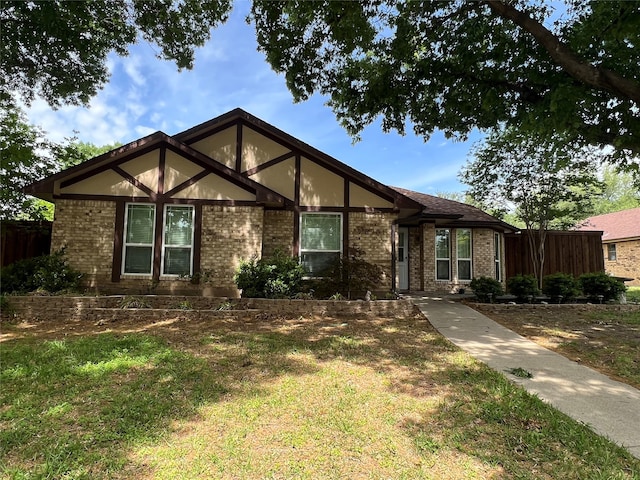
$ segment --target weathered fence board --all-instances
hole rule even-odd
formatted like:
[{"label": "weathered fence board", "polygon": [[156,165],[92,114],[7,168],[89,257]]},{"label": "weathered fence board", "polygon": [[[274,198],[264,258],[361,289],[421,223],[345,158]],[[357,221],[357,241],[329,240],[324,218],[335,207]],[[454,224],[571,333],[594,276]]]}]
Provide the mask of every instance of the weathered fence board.
[{"label": "weathered fence board", "polygon": [[0,247],[0,266],[5,266],[13,263],[21,259],[30,258],[50,253],[52,222],[46,221],[2,221],[0,225],[1,240]]},{"label": "weathered fence board", "polygon": [[[601,236],[603,232],[597,231],[548,231],[545,243],[545,261],[543,271],[543,276],[559,272],[571,274],[577,277],[585,273],[604,271],[604,260]],[[528,236],[525,230],[520,233],[505,235],[505,258],[507,278],[520,274],[533,274],[533,264],[531,258]]]}]

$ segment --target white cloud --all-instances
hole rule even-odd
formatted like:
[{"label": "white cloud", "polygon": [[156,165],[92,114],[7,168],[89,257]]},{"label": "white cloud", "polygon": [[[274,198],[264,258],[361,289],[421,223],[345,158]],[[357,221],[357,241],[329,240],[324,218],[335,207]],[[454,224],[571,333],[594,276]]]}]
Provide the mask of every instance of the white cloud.
[{"label": "white cloud", "polygon": [[131,55],[126,57],[119,62],[122,66],[124,70],[127,75],[135,85],[142,86],[146,85],[146,79],[141,69],[142,59],[137,55]]}]

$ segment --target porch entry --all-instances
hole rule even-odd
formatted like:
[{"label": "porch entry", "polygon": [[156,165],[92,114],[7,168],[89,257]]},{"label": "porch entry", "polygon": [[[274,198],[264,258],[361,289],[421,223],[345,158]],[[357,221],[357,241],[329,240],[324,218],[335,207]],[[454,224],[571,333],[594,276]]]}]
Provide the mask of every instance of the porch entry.
[{"label": "porch entry", "polygon": [[398,228],[398,239],[396,251],[397,256],[396,267],[397,276],[396,281],[397,288],[400,290],[406,290],[409,288],[408,275],[409,271],[408,246],[408,236],[409,238],[408,228]]}]

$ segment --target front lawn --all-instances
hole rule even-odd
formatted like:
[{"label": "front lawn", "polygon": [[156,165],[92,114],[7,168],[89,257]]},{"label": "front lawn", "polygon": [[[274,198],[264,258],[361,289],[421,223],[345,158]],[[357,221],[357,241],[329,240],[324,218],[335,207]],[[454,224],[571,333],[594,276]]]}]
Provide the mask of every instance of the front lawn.
[{"label": "front lawn", "polygon": [[2,325],[0,396],[0,459],[3,478],[328,478],[572,478],[631,479],[640,476],[640,460],[531,396],[448,343],[432,329],[423,316],[402,319],[274,318],[267,321],[239,322],[231,320],[106,323],[66,322]]}]

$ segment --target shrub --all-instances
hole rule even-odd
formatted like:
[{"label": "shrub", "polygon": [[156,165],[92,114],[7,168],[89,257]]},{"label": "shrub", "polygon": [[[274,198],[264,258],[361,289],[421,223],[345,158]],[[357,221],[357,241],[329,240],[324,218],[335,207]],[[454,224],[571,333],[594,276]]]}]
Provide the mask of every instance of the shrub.
[{"label": "shrub", "polygon": [[626,290],[626,286],[620,281],[602,271],[597,273],[587,273],[580,276],[578,280],[581,289],[584,294],[592,300],[599,300],[597,296],[602,295],[602,301],[617,300]]},{"label": "shrub", "polygon": [[2,293],[26,293],[38,290],[53,293],[64,291],[75,291],[79,289],[82,275],[68,265],[64,255],[64,248],[50,255],[45,255],[28,259],[24,259],[2,268],[0,275],[2,281],[0,286]]},{"label": "shrub", "polygon": [[234,277],[235,283],[242,292],[242,297],[255,298],[290,298],[299,292],[305,271],[304,267],[300,265],[297,258],[286,255],[280,251],[276,251],[273,256],[260,259],[254,258],[242,261]]},{"label": "shrub", "polygon": [[326,298],[332,294],[339,293],[345,298],[350,299],[357,295],[364,296],[367,291],[372,291],[380,286],[383,277],[384,271],[379,265],[368,262],[363,257],[365,251],[355,248],[350,248],[347,254],[333,262],[329,268],[321,274],[323,278],[315,282],[314,291],[319,298]]},{"label": "shrub", "polygon": [[577,280],[570,274],[556,273],[548,275],[543,278],[543,286],[542,290],[544,294],[552,298],[561,296],[563,300],[571,299],[578,295],[580,292]]},{"label": "shrub", "polygon": [[494,279],[489,277],[480,277],[476,278],[473,278],[470,284],[470,287],[478,299],[483,302],[489,302],[491,299],[504,293],[501,283]]},{"label": "shrub", "polygon": [[534,275],[517,275],[507,280],[507,290],[512,294],[516,296],[518,300],[522,301],[526,300],[530,296],[535,296],[540,294],[540,291],[538,287],[538,281]]}]

